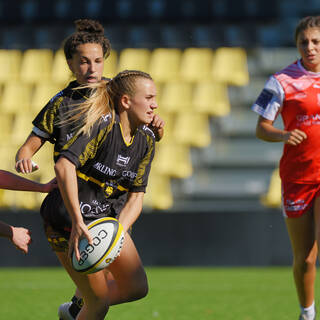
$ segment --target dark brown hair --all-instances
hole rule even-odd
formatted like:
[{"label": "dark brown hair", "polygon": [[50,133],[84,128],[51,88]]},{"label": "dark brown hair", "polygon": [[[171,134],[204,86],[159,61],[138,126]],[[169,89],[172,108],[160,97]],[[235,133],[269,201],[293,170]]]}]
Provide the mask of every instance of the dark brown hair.
[{"label": "dark brown hair", "polygon": [[298,24],[295,31],[295,42],[297,42],[298,37],[300,33],[301,32],[306,30],[310,28],[319,28],[320,30],[320,16],[309,16],[302,18]]},{"label": "dark brown hair", "polygon": [[97,21],[89,19],[81,19],[74,21],[76,27],[76,31],[67,38],[64,42],[64,53],[67,60],[72,58],[72,57],[77,51],[77,46],[82,44],[91,43],[96,43],[101,45],[103,52],[104,59],[108,57],[110,53],[111,47],[109,40],[104,36],[104,29],[102,25]]}]

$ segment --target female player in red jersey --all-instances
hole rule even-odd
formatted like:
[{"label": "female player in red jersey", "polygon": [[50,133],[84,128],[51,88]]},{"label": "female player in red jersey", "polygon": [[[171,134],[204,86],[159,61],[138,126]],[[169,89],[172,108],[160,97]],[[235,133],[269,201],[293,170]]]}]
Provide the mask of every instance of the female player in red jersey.
[{"label": "female player in red jersey", "polygon": [[[84,304],[76,319],[80,320],[85,319],[97,320],[104,319],[110,305],[142,299],[147,293],[148,288],[146,275],[138,253],[132,240],[127,231],[140,215],[155,147],[155,134],[146,126],[152,122],[157,105],[155,84],[148,74],[138,71],[123,71],[111,80],[97,84],[95,93],[83,103],[71,118],[76,124],[80,119],[84,119],[83,125],[76,134],[61,151],[55,165],[55,169],[60,192],[56,190],[50,193],[44,201],[41,210],[48,239],[59,260],[81,292],[84,298]],[[86,225],[94,220],[106,216],[117,217],[126,232],[123,247],[120,255],[108,268],[92,274],[85,275],[74,270],[71,264],[70,255],[73,249],[79,258],[78,244],[80,237],[86,237],[91,242],[90,236]],[[112,278],[106,277],[111,272]],[[115,113],[109,111],[115,108]],[[106,167],[110,170],[100,170]]]},{"label": "female player in red jersey", "polygon": [[[283,212],[293,251],[293,271],[299,302],[301,307],[300,320],[315,320],[314,288],[316,273],[316,265],[320,236],[320,141],[319,137],[320,121],[320,16],[310,16],[302,19],[296,27],[295,40],[301,58],[287,67],[271,76],[252,108],[259,114],[256,131],[257,137],[265,141],[284,143],[283,154],[280,161],[280,175],[282,183],[282,196]],[[283,130],[274,127],[274,121],[279,113],[282,117],[284,126]]]},{"label": "female player in red jersey", "polygon": [[[78,89],[79,86],[88,84],[97,83],[103,79],[104,60],[109,56],[111,47],[109,41],[104,35],[104,28],[99,22],[87,19],[75,20],[76,32],[69,36],[64,43],[64,51],[67,63],[76,80],[69,83],[69,85],[50,100],[33,121],[34,128],[24,144],[18,151],[16,157],[16,168],[18,172],[25,173],[29,173],[39,168],[33,164],[32,157],[42,146],[47,141],[54,143],[54,155],[56,159],[62,148],[73,135],[75,130],[76,125],[71,125],[61,126],[56,123],[63,121],[66,114],[70,112],[74,106],[84,102],[86,98],[90,95],[90,91],[86,88]],[[74,319],[79,311],[82,304],[81,294],[78,290],[72,299],[72,303],[66,303],[61,305],[59,309],[59,315],[63,320]],[[156,140],[160,140],[163,135],[164,122],[158,115],[154,114],[153,120],[149,125],[156,135]]]},{"label": "female player in red jersey", "polygon": [[[57,186],[55,180],[55,179],[46,184],[42,184],[34,181],[29,180],[4,170],[0,170],[0,189],[6,189],[24,191],[30,191],[47,193]],[[12,226],[0,221],[0,236],[10,239],[14,246],[18,249],[25,253],[29,252],[28,251],[28,246],[31,241],[31,236],[30,231],[24,228],[20,227],[16,227]]]}]

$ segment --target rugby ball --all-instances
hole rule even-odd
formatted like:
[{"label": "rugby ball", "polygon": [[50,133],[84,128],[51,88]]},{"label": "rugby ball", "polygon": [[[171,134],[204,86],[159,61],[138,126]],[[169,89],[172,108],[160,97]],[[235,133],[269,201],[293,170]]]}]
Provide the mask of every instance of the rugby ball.
[{"label": "rugby ball", "polygon": [[88,239],[84,238],[79,241],[79,249],[80,257],[79,261],[76,259],[75,252],[72,253],[72,266],[77,271],[85,274],[94,273],[107,267],[119,256],[124,240],[124,233],[122,225],[118,221],[116,218],[106,217],[95,220],[88,225],[88,229],[93,241],[92,245],[88,243]]}]

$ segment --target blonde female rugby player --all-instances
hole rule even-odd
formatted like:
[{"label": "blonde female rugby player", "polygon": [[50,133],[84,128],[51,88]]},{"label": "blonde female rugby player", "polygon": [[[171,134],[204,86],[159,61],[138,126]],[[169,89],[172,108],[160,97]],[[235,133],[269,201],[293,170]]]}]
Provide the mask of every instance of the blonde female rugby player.
[{"label": "blonde female rugby player", "polygon": [[[138,71],[123,71],[111,80],[101,82],[95,85],[95,93],[80,106],[71,121],[78,123],[79,118],[85,119],[84,124],[77,133],[61,151],[55,166],[59,189],[50,193],[44,201],[41,211],[48,239],[59,260],[83,295],[84,304],[76,319],[104,319],[110,305],[136,300],[146,296],[148,288],[146,275],[139,256],[130,235],[126,233],[121,255],[108,269],[92,274],[84,275],[74,270],[70,262],[70,253],[74,249],[79,258],[78,243],[81,236],[90,238],[86,224],[95,219],[106,216],[117,217],[127,232],[141,213],[144,193],[146,188],[155,146],[155,134],[146,126],[154,120],[156,89],[154,83],[148,74]],[[86,205],[91,210],[81,210],[81,203]],[[112,278],[106,277],[110,270]],[[110,112],[114,106],[116,114]],[[111,170],[101,170],[102,166]]]},{"label": "blonde female rugby player", "polygon": [[[55,159],[59,154],[61,149],[73,135],[77,124],[69,124],[62,126],[57,124],[63,120],[65,116],[74,106],[84,102],[86,98],[90,95],[90,90],[87,88],[78,89],[80,85],[96,83],[103,79],[104,61],[109,56],[111,47],[109,41],[104,35],[104,28],[98,21],[86,19],[75,20],[76,32],[69,36],[64,43],[64,53],[69,67],[77,80],[70,82],[68,86],[51,99],[46,106],[42,109],[33,122],[34,128],[24,144],[18,151],[16,157],[16,170],[23,173],[29,173],[38,168],[32,166],[32,157],[42,146],[47,141],[54,143],[54,149]],[[74,319],[82,306],[81,292],[77,290],[71,302],[66,303],[61,305],[59,309],[59,317],[65,320]],[[164,121],[159,116],[155,114],[150,126],[156,135],[157,140],[160,140],[163,134]]]},{"label": "blonde female rugby player", "polygon": [[[31,191],[47,193],[57,186],[55,179],[46,184],[42,184],[34,181],[29,180],[11,173],[4,170],[0,170],[0,189],[6,189],[24,191]],[[29,252],[28,251],[28,246],[31,241],[31,235],[29,230],[21,227],[15,227],[7,224],[7,223],[0,221],[0,236],[7,238],[12,242],[15,247],[25,253]]]},{"label": "blonde female rugby player", "polygon": [[[300,320],[315,320],[314,286],[316,274],[316,263],[320,238],[320,147],[319,131],[320,125],[320,16],[310,16],[302,19],[296,27],[295,40],[301,58],[291,64],[287,67],[270,77],[263,90],[252,108],[259,116],[256,131],[257,137],[268,142],[284,142],[283,154],[280,162],[280,174],[282,182],[283,212],[293,251],[293,271],[296,288],[301,308]],[[281,114],[284,125],[284,130],[276,129],[273,124],[278,114]]]}]

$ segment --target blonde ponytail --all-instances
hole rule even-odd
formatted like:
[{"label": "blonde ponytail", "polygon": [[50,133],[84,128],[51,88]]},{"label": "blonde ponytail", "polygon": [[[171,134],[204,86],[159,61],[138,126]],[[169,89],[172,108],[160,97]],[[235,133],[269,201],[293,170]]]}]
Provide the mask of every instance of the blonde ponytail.
[{"label": "blonde ponytail", "polygon": [[152,79],[150,75],[144,72],[135,70],[124,70],[116,75],[112,80],[103,80],[97,83],[79,87],[74,89],[91,88],[91,95],[81,104],[73,107],[71,111],[66,116],[66,118],[58,123],[59,125],[72,124],[76,124],[76,130],[78,135],[83,133],[89,135],[93,126],[97,122],[102,120],[104,115],[111,114],[113,122],[115,118],[115,112],[120,102],[121,97],[125,94],[132,96],[135,94],[136,86],[136,80],[140,78]]},{"label": "blonde ponytail", "polygon": [[75,130],[77,135],[84,133],[83,134],[89,135],[93,126],[97,122],[102,121],[103,117],[108,114],[112,114],[112,121],[114,121],[114,107],[113,102],[107,89],[108,84],[109,80],[103,80],[97,83],[79,87],[78,87],[73,90],[90,89],[91,93],[89,98],[79,105],[73,105],[71,110],[67,113],[65,119],[57,122],[57,125],[60,126],[71,124],[75,125]]}]

